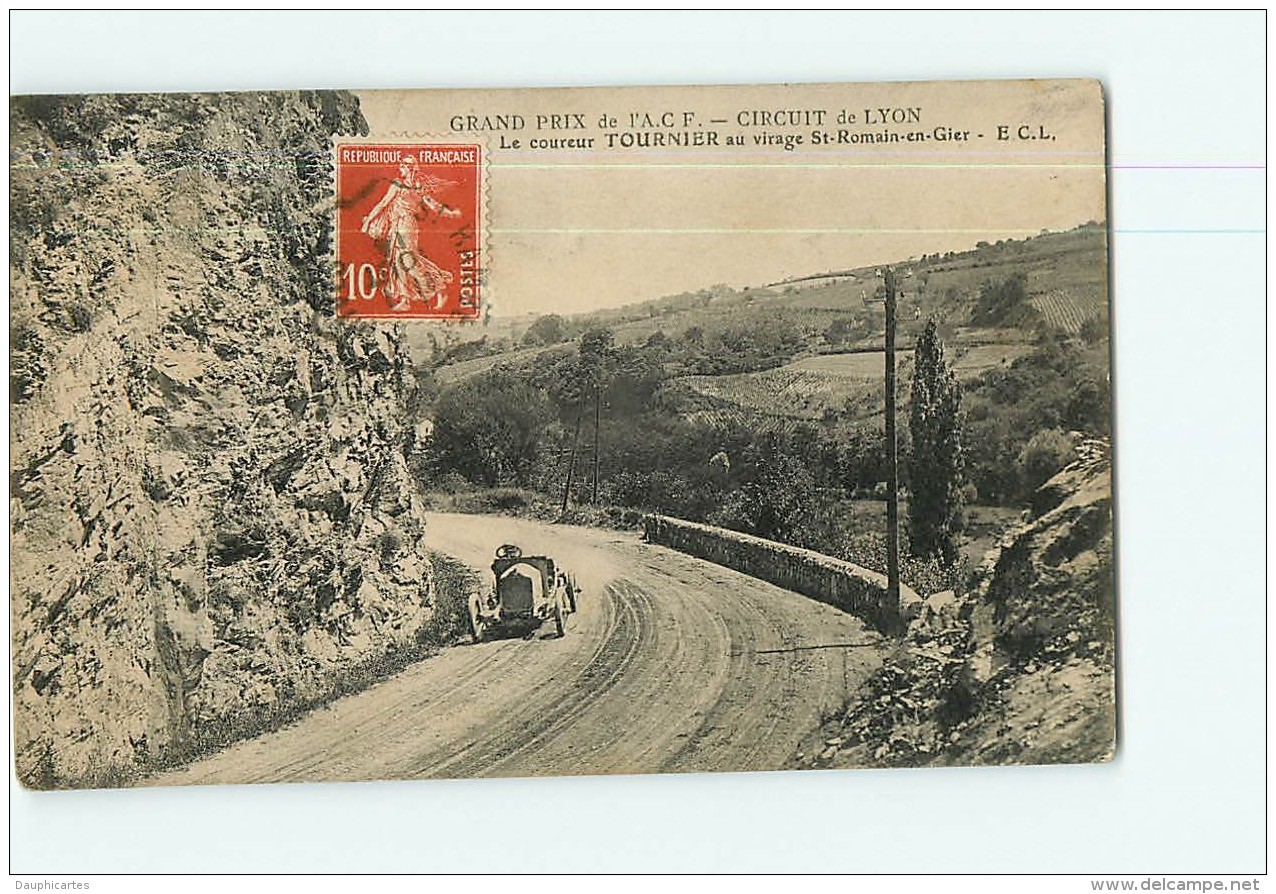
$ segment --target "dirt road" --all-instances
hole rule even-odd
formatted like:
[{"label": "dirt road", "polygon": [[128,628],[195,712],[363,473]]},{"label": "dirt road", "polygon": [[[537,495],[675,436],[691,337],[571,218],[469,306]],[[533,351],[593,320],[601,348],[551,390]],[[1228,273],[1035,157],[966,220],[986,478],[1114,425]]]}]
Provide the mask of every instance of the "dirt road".
[{"label": "dirt road", "polygon": [[[245,741],[187,767],[147,780],[151,784],[429,778],[773,769],[783,767],[827,710],[834,709],[881,661],[880,637],[853,616],[742,574],[641,541],[636,535],[494,517],[436,514],[429,519],[430,547],[457,557],[486,574],[494,547],[504,542],[518,543],[526,554],[548,553],[576,575],[584,591],[564,637],[555,638],[550,624],[534,635],[450,648],[369,689],[315,711],[285,729]],[[827,648],[839,644],[875,644],[856,648]]]}]

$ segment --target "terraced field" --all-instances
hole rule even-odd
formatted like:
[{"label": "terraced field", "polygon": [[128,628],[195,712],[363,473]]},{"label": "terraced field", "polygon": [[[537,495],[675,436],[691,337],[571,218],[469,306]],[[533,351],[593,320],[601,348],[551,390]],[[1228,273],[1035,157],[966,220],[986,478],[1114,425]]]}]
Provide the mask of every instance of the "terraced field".
[{"label": "terraced field", "polygon": [[[681,403],[683,415],[702,422],[739,421],[752,417],[813,421],[824,419],[831,412],[862,420],[883,413],[884,356],[880,353],[826,354],[804,358],[774,369],[751,373],[721,376],[685,376],[676,381],[685,400]],[[1026,341],[986,344],[956,345],[949,348],[949,358],[959,379],[969,381],[991,368],[1009,363],[1032,350]],[[899,352],[899,394],[905,399],[911,378],[911,351],[906,349]]]},{"label": "terraced field", "polygon": [[755,414],[803,420],[819,420],[828,410],[841,411],[851,399],[863,392],[879,391],[884,359],[879,353],[808,358],[774,369],[754,373],[720,376],[689,376],[678,380],[694,392],[711,399],[719,413],[735,407],[745,415]]},{"label": "terraced field", "polygon": [[1031,303],[1040,311],[1047,322],[1052,326],[1070,334],[1076,334],[1088,320],[1099,317],[1105,312],[1106,308],[1094,290],[1056,289],[1044,293],[1031,296]]}]

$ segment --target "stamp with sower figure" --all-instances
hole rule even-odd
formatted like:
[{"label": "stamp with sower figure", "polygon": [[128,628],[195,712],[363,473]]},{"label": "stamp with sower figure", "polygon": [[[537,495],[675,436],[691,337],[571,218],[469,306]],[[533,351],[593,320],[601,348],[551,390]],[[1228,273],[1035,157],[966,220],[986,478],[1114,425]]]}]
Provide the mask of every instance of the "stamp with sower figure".
[{"label": "stamp with sower figure", "polygon": [[472,320],[480,317],[480,284],[482,147],[478,144],[381,141],[376,143],[339,141],[336,146],[336,308],[340,317],[365,318]]}]

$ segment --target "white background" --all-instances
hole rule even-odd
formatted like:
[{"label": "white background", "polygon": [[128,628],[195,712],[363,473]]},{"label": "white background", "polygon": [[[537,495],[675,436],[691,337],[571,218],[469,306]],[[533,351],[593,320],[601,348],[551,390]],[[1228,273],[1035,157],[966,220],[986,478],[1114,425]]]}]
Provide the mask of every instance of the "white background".
[{"label": "white background", "polygon": [[10,93],[189,90],[652,84],[1081,76],[1101,78],[1109,98],[1113,244],[1122,742],[1115,763],[1099,766],[268,786],[64,793],[25,793],[9,776],[12,873],[166,872],[701,871],[1252,873],[1265,872],[1265,167],[1265,153],[1265,13],[625,13],[328,13],[70,14],[18,12],[11,15]]}]

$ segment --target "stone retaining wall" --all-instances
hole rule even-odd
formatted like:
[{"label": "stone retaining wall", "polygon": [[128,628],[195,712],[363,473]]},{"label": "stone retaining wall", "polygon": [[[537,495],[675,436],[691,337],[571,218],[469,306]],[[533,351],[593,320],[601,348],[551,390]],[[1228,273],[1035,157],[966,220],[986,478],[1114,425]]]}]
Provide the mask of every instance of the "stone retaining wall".
[{"label": "stone retaining wall", "polygon": [[[744,573],[837,607],[864,620],[885,634],[896,634],[901,630],[900,606],[888,604],[886,575],[812,551],[725,529],[658,515],[644,516],[644,539]],[[908,605],[920,599],[912,590],[901,585],[901,602]]]}]

